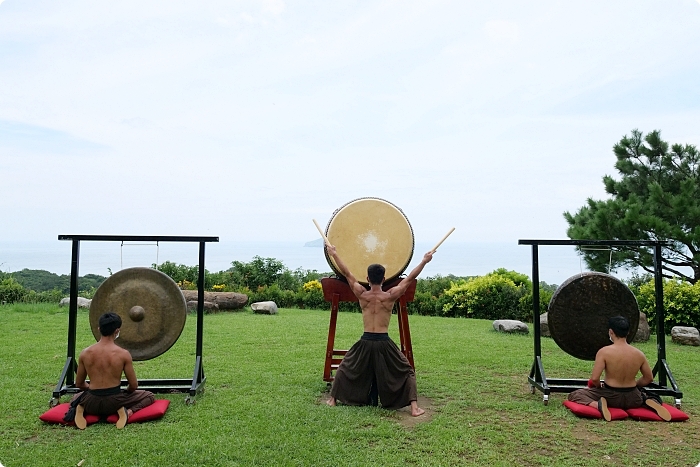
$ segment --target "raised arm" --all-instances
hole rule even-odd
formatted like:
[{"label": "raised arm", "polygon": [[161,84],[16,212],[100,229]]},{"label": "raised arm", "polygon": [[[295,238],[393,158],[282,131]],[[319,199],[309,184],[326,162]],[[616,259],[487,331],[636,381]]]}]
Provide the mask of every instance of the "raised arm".
[{"label": "raised arm", "polygon": [[392,299],[396,300],[404,294],[406,290],[413,280],[417,278],[422,271],[426,264],[432,260],[433,251],[428,251],[424,256],[419,264],[409,273],[407,277],[403,280],[396,286],[389,290]]},{"label": "raised arm", "polygon": [[326,245],[326,249],[329,255],[335,262],[343,276],[345,277],[354,294],[359,298],[360,295],[366,291],[366,290],[357,280],[345,264],[337,254],[336,247],[328,243]]}]

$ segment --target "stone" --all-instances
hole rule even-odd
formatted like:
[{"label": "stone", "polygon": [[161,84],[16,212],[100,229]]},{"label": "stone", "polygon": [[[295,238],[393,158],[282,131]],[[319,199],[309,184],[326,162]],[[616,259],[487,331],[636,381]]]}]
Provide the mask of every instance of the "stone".
[{"label": "stone", "polygon": [[632,342],[647,342],[650,338],[650,329],[647,318],[645,313],[641,312],[640,311],[640,315],[638,328],[634,338]]},{"label": "stone", "polygon": [[277,314],[278,310],[276,303],[273,301],[265,301],[261,302],[256,302],[251,304],[251,308],[255,313],[260,314]]},{"label": "stone", "polygon": [[[209,302],[217,305],[219,310],[235,310],[242,309],[248,303],[248,295],[234,292],[210,292],[204,291],[204,298],[205,302]],[[181,290],[186,301],[198,301],[198,290]]]},{"label": "stone", "polygon": [[[91,299],[87,299],[83,297],[77,297],[77,302],[78,308],[84,308],[89,309],[92,301]],[[64,306],[69,306],[70,302],[70,297],[65,297],[59,302],[59,306],[63,307]]]},{"label": "stone", "polygon": [[540,335],[544,337],[551,337],[551,334],[549,330],[548,321],[548,313],[544,313],[540,315]]},{"label": "stone", "polygon": [[499,332],[514,333],[522,333],[526,334],[530,332],[527,324],[517,320],[505,320],[494,320],[493,325],[494,329]]},{"label": "stone", "polygon": [[[203,307],[205,312],[218,312],[220,309],[218,304],[206,301],[203,301]],[[186,303],[188,311],[197,311],[197,306],[198,302],[195,300],[191,300]]]},{"label": "stone", "polygon": [[685,345],[700,346],[700,332],[695,327],[674,326],[671,331],[671,335],[672,341],[676,343],[681,345]]}]

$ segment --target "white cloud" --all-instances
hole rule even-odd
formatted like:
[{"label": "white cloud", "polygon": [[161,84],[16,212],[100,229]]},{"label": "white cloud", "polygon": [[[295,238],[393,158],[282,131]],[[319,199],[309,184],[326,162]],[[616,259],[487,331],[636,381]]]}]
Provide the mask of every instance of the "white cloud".
[{"label": "white cloud", "polygon": [[484,31],[490,39],[499,42],[515,42],[519,39],[520,31],[517,23],[511,21],[497,20],[486,22],[483,28]]}]

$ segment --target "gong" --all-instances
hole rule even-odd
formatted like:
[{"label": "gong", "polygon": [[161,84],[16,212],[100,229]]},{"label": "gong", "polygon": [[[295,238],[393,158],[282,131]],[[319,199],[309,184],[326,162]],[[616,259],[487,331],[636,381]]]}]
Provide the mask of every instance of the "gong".
[{"label": "gong", "polygon": [[552,337],[560,348],[574,357],[585,360],[595,360],[596,353],[603,347],[610,344],[608,332],[608,319],[619,315],[628,319],[631,327],[626,341],[632,342],[639,324],[639,310],[636,298],[630,289],[618,279],[607,274],[596,272],[587,272],[573,276],[560,285],[551,299],[548,310],[548,325]]},{"label": "gong", "polygon": [[99,318],[103,313],[114,312],[122,318],[120,337],[114,342],[130,352],[133,359],[138,361],[152,359],[166,352],[176,342],[183,330],[187,313],[185,300],[178,286],[169,276],[155,269],[139,267],[120,270],[108,278],[98,288],[91,303],[89,317],[91,329],[97,341],[101,336],[98,329]]}]

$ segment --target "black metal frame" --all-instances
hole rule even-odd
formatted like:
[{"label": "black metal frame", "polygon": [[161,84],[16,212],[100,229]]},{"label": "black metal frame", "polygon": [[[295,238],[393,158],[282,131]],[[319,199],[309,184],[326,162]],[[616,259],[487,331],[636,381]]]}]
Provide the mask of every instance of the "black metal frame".
[{"label": "black metal frame", "polygon": [[[205,242],[219,242],[219,237],[179,236],[131,236],[109,235],[59,235],[58,240],[68,240],[72,241],[69,314],[67,358],[57,384],[53,392],[50,404],[54,405],[58,403],[62,395],[76,393],[80,391],[75,385],[75,378],[77,370],[76,351],[77,308],[80,241],[123,241],[170,242],[199,242],[198,298],[197,307],[196,353],[194,371],[192,379],[139,379],[139,388],[146,389],[154,393],[189,392],[187,400],[189,403],[203,389],[206,379],[202,365],[204,301],[205,255]],[[122,380],[122,386],[126,386],[129,382]]]},{"label": "black metal frame", "polygon": [[[658,383],[651,382],[645,389],[660,396],[674,396],[676,405],[680,406],[682,395],[666,360],[666,348],[664,323],[665,319],[665,311],[663,301],[662,254],[662,247],[671,244],[666,241],[636,241],[614,240],[526,240],[520,239],[518,245],[532,245],[533,318],[534,334],[534,359],[528,379],[532,392],[538,388],[543,394],[543,401],[547,404],[550,392],[559,392],[568,393],[587,386],[587,379],[554,379],[546,377],[542,361],[541,344],[539,290],[539,268],[538,245],[593,246],[623,247],[628,246],[645,246],[654,248],[655,305],[657,324],[657,361],[653,368],[654,377],[658,376]],[[666,386],[670,381],[671,387]]]}]

